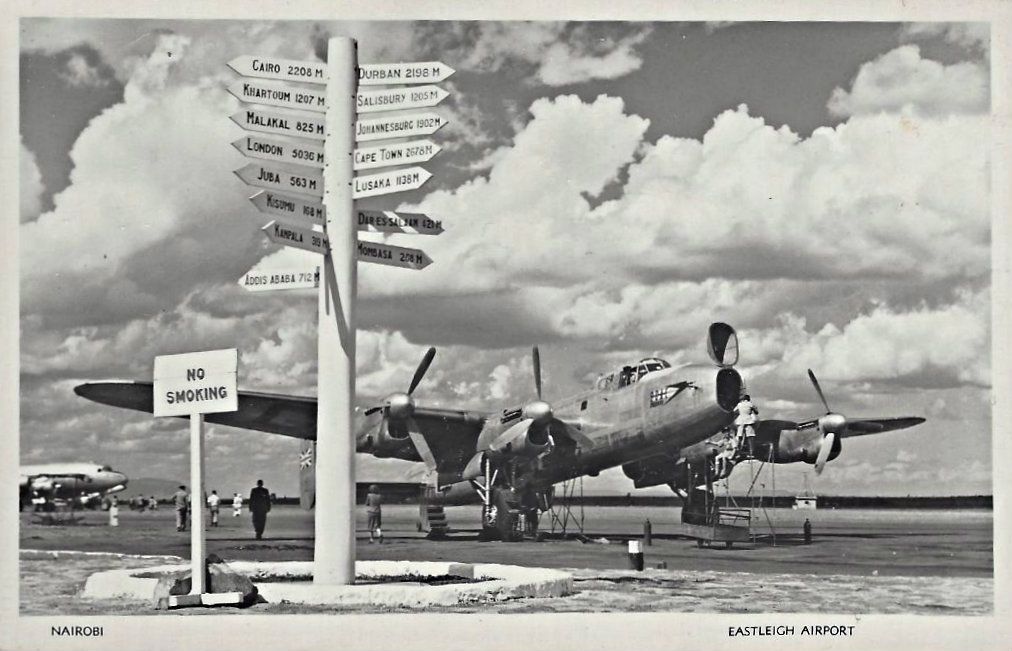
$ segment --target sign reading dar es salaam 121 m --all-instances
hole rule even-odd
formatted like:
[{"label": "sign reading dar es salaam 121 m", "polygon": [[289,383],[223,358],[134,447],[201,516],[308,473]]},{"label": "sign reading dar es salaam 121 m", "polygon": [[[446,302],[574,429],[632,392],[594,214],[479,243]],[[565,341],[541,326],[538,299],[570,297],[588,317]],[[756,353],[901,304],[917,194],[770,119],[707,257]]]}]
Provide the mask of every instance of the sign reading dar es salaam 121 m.
[{"label": "sign reading dar es salaam 121 m", "polygon": [[171,355],[157,356],[154,361],[153,386],[153,413],[155,417],[190,415],[205,413],[233,412],[237,410],[237,348]]}]

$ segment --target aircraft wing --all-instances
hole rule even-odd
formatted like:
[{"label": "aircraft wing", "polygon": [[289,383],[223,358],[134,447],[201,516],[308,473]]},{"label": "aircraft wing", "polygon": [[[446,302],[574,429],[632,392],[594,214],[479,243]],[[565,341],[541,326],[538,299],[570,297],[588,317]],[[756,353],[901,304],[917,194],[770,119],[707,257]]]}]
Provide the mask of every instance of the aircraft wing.
[{"label": "aircraft wing", "polygon": [[[238,391],[238,410],[234,412],[206,414],[206,422],[283,435],[301,439],[315,440],[317,428],[317,398],[244,391]],[[74,390],[76,394],[93,401],[117,407],[153,413],[153,384],[148,382],[117,381],[87,383],[76,386]]]},{"label": "aircraft wing", "polygon": [[[487,416],[483,413],[460,410],[432,408],[416,406],[411,417],[415,428],[413,432],[406,421],[382,419],[360,434],[360,441],[363,435],[377,434],[384,427],[389,428],[391,434],[404,441],[404,445],[382,455],[412,461],[423,461],[432,470],[451,474],[461,471],[476,452],[477,440]],[[358,451],[367,452],[373,451],[360,445]]]},{"label": "aircraft wing", "polygon": [[[927,419],[920,417],[888,417],[884,418],[860,418],[852,419],[848,418],[846,427],[840,436],[846,438],[880,433],[907,428],[923,423]],[[759,421],[758,426],[760,436],[765,432],[777,434],[782,430],[794,429],[803,430],[818,427],[818,419],[813,419],[799,423],[783,420],[769,420]]]}]

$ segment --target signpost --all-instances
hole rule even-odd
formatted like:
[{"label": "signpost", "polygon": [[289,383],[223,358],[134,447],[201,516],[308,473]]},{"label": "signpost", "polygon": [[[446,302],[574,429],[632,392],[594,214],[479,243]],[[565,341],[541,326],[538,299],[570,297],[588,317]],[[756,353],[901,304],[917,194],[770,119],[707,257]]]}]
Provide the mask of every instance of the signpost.
[{"label": "signpost", "polygon": [[255,292],[300,289],[314,289],[319,287],[320,275],[320,270],[318,266],[298,269],[265,269],[253,268],[237,280],[238,284],[248,291]]},{"label": "signpost", "polygon": [[329,243],[327,235],[323,232],[313,230],[304,226],[292,224],[277,220],[273,220],[261,228],[272,242],[326,255],[329,251]]},{"label": "signpost", "polygon": [[428,266],[432,261],[424,252],[418,249],[408,248],[373,242],[357,241],[357,260],[364,262],[368,262],[397,267],[419,270]]},{"label": "signpost", "polygon": [[231,143],[239,152],[248,157],[309,166],[319,168],[324,168],[324,160],[323,147],[318,145],[271,138],[247,135]]},{"label": "signpost", "polygon": [[234,172],[245,182],[250,185],[272,189],[277,189],[321,197],[323,196],[323,180],[322,173],[316,170],[311,170],[304,172],[293,172],[259,163],[250,163]]},{"label": "signpost", "polygon": [[404,62],[400,63],[374,64],[363,64],[358,67],[358,85],[363,86],[403,84],[423,84],[443,81],[454,73],[454,69],[440,62]]},{"label": "signpost", "polygon": [[426,162],[441,151],[441,147],[427,139],[415,141],[355,149],[354,154],[354,161],[353,166],[356,171],[398,165],[402,165]]},{"label": "signpost", "polygon": [[324,121],[316,114],[302,114],[283,112],[262,109],[246,108],[236,112],[230,117],[235,123],[246,130],[320,140],[324,140]]},{"label": "signpost", "polygon": [[436,113],[426,112],[412,115],[393,116],[371,119],[361,120],[356,123],[355,139],[360,142],[432,134],[446,124],[446,120]]},{"label": "signpost", "polygon": [[422,186],[432,175],[422,167],[412,167],[378,174],[354,176],[353,199],[375,196],[416,189]]},{"label": "signpost", "polygon": [[356,209],[355,213],[358,231],[393,233],[405,233],[427,235],[438,235],[443,232],[441,222],[430,219],[427,215],[419,213],[403,213],[399,212]]},{"label": "signpost", "polygon": [[307,219],[315,223],[323,224],[325,217],[325,210],[322,202],[305,196],[293,196],[271,191],[261,191],[249,198],[260,212],[276,215],[287,218],[291,217]]},{"label": "signpost", "polygon": [[356,96],[356,108],[358,113],[365,113],[431,107],[436,105],[449,96],[448,92],[437,86],[432,85],[420,86],[422,87],[389,89],[366,91],[360,91]]},{"label": "signpost", "polygon": [[204,481],[203,463],[204,445],[204,413],[235,412],[238,408],[237,391],[238,349],[226,349],[155,357],[154,361],[153,384],[153,416],[158,417],[188,415],[190,420],[191,548],[191,595],[201,595],[206,591],[205,578]]},{"label": "signpost", "polygon": [[242,55],[229,62],[228,66],[244,77],[251,77],[277,80],[327,84],[327,64],[322,62],[301,61],[251,55]]},{"label": "signpost", "polygon": [[229,93],[244,102],[286,108],[318,112],[325,112],[325,93],[317,89],[293,87],[282,84],[276,84],[264,81],[255,81],[243,79],[231,84],[228,88]]}]

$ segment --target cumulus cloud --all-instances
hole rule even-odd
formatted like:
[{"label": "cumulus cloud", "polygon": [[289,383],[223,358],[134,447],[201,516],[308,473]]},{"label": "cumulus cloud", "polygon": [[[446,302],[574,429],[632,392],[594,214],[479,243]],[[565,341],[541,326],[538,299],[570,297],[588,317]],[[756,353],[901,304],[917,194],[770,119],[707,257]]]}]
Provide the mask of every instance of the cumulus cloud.
[{"label": "cumulus cloud", "polygon": [[990,38],[990,27],[988,23],[979,22],[975,23],[971,22],[952,23],[940,22],[931,23],[927,22],[918,22],[905,25],[901,28],[901,38],[908,40],[914,40],[937,37],[941,37],[946,41],[968,49],[976,50],[987,54],[989,50]]},{"label": "cumulus cloud", "polygon": [[986,113],[990,104],[988,72],[985,66],[976,62],[962,62],[946,65],[921,57],[920,48],[915,45],[904,45],[862,65],[849,91],[836,87],[828,103],[831,114],[842,117],[886,111],[890,112],[909,111],[923,115],[971,114]]},{"label": "cumulus cloud", "polygon": [[101,69],[94,65],[80,52],[72,53],[65,65],[65,70],[59,75],[72,86],[87,86],[96,87],[105,86],[110,83],[110,79],[106,77]]},{"label": "cumulus cloud", "polygon": [[19,175],[20,186],[19,193],[20,223],[31,221],[38,217],[41,211],[41,205],[42,195],[45,189],[35,155],[21,142],[20,146]]}]

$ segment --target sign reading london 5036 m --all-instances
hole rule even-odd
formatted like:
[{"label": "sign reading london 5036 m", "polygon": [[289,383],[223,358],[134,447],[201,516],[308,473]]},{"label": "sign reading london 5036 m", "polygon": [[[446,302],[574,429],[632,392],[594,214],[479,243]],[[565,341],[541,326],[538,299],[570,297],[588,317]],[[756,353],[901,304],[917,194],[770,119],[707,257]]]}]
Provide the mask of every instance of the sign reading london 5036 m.
[{"label": "sign reading london 5036 m", "polygon": [[237,410],[237,349],[225,349],[156,357],[154,362],[153,413],[154,417],[191,415],[205,413],[233,412]]}]

